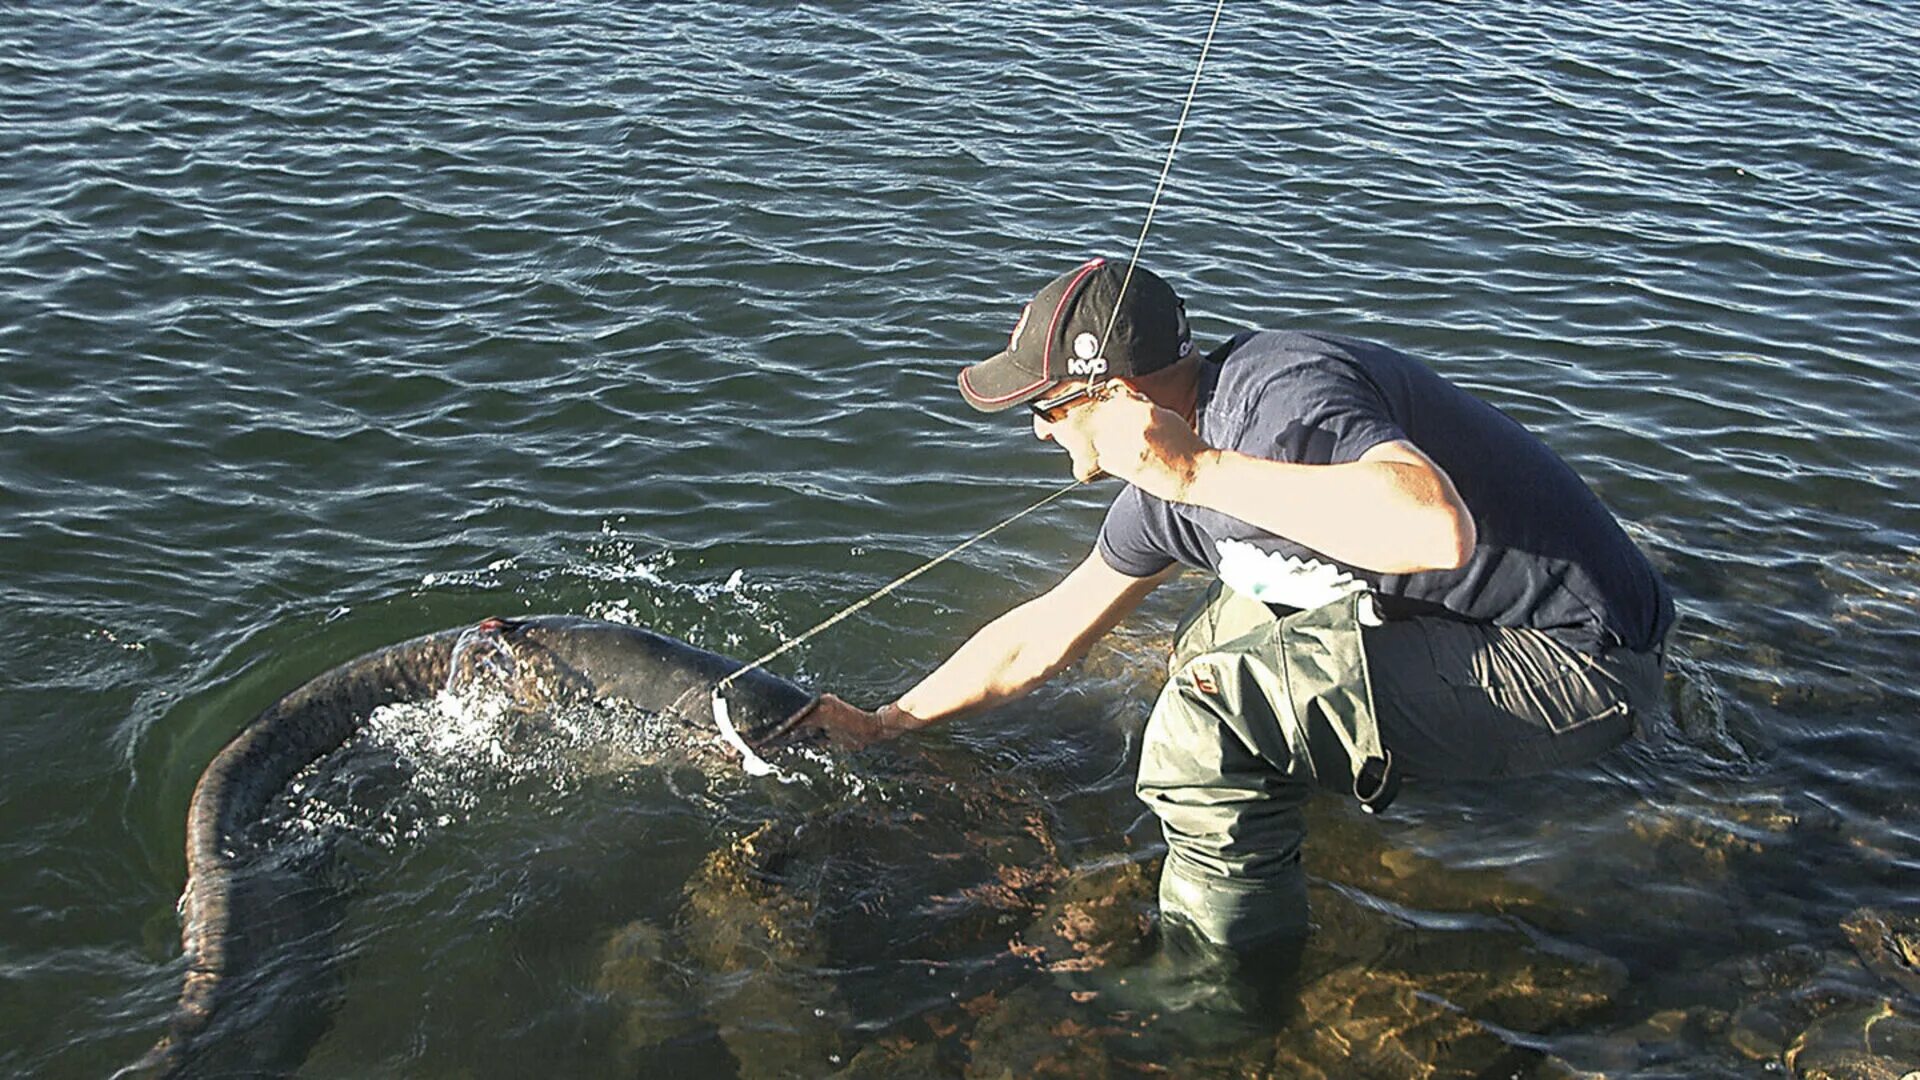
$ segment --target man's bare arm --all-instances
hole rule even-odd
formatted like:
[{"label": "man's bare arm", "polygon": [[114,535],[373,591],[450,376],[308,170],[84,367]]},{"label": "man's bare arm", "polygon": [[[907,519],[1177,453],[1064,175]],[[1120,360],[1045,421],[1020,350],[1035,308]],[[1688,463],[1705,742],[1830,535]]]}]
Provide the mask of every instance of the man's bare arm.
[{"label": "man's bare arm", "polygon": [[987,624],[897,702],[868,714],[831,695],[824,695],[806,724],[826,730],[842,742],[858,745],[1017,699],[1082,657],[1092,644],[1132,612],[1157,585],[1174,574],[1176,567],[1146,579],[1127,576],[1109,567],[1096,550],[1053,589],[1011,610]]},{"label": "man's bare arm", "polygon": [[1180,500],[1216,509],[1349,563],[1385,573],[1405,573],[1461,567],[1471,555],[1477,538],[1474,524],[1449,477],[1411,443],[1396,441],[1379,444],[1351,463],[1325,466],[1288,464],[1215,449],[1200,455]]},{"label": "man's bare arm", "polygon": [[1472,517],[1447,474],[1410,442],[1396,440],[1375,446],[1353,463],[1310,465],[1274,461],[1207,446],[1183,419],[1139,396],[1121,393],[1075,411],[1063,423],[1040,426],[1044,436],[1064,442],[1075,453],[1076,469],[1096,465],[1161,499],[1203,506],[1232,516],[1350,564],[1387,574],[1458,568],[1471,556],[1477,537]]},{"label": "man's bare arm", "polygon": [[1053,589],[1015,608],[983,627],[944,663],[900,699],[897,707],[923,722],[933,722],[1001,704],[1024,695],[1084,655],[1090,646],[1133,610],[1170,572],[1146,578],[1131,577],[1113,570],[1096,550]]}]

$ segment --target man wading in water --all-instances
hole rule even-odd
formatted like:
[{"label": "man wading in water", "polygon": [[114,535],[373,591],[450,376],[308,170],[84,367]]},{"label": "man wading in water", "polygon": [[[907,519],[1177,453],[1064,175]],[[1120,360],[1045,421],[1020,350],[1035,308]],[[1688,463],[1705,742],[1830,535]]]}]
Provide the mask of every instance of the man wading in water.
[{"label": "man wading in water", "polygon": [[1608,511],[1567,465],[1510,418],[1388,347],[1309,331],[1243,332],[1203,358],[1193,350],[1182,300],[1154,274],[1095,259],[1048,283],[1022,313],[1007,350],[960,373],[962,397],[983,412],[1033,404],[1035,436],[1064,446],[1082,480],[1103,471],[1127,482],[1108,513],[1093,552],[1057,586],[992,621],[898,701],[870,714],[829,695],[806,721],[855,746],[1019,698],[1072,663],[1183,564],[1214,572],[1216,581],[1176,633],[1170,678],[1155,704],[1144,740],[1136,791],[1161,819],[1169,848],[1159,888],[1163,918],[1186,921],[1210,942],[1238,949],[1306,933],[1303,805],[1314,782],[1347,786],[1370,810],[1385,807],[1402,776],[1497,779],[1588,761],[1620,743],[1660,700],[1663,641],[1674,616],[1666,586]]}]

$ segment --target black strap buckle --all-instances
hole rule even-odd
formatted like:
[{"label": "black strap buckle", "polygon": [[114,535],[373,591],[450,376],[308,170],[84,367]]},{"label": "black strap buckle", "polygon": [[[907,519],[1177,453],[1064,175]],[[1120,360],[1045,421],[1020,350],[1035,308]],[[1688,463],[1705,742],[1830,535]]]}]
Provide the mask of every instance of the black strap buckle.
[{"label": "black strap buckle", "polygon": [[1355,777],[1353,788],[1354,794],[1365,812],[1375,814],[1382,812],[1390,805],[1399,792],[1401,778],[1393,763],[1391,751],[1383,748],[1380,756],[1371,756],[1364,761]]}]

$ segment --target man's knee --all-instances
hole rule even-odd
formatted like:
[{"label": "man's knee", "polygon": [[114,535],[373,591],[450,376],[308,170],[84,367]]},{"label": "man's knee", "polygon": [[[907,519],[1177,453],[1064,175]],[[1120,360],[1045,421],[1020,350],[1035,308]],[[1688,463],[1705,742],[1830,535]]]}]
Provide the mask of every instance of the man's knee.
[{"label": "man's knee", "polygon": [[1137,784],[1138,794],[1161,820],[1169,850],[1161,881],[1161,906],[1166,917],[1183,920],[1208,941],[1234,947],[1305,930],[1305,895],[1298,854],[1304,835],[1302,808],[1312,786],[1309,779],[1295,775],[1291,762],[1272,762],[1257,754],[1234,725],[1245,718],[1227,715],[1213,686],[1185,671],[1167,686],[1149,724]]},{"label": "man's knee", "polygon": [[1209,942],[1236,950],[1264,944],[1280,938],[1306,935],[1309,926],[1305,874],[1297,858],[1272,864],[1257,876],[1223,876],[1205,872],[1171,848],[1160,879],[1159,900],[1163,920],[1183,922]]}]

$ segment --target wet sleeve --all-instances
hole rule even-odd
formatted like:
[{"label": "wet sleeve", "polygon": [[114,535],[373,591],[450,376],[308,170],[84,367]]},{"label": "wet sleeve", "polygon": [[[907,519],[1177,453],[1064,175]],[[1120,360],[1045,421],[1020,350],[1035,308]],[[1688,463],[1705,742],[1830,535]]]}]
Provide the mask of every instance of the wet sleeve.
[{"label": "wet sleeve", "polygon": [[1107,565],[1120,573],[1134,577],[1150,577],[1175,562],[1175,557],[1165,549],[1164,536],[1156,538],[1156,533],[1164,532],[1153,527],[1154,511],[1165,507],[1148,506],[1149,501],[1139,489],[1128,485],[1110,507],[1098,536],[1097,548]]},{"label": "wet sleeve", "polygon": [[1377,386],[1355,367],[1334,357],[1311,357],[1279,373],[1266,384],[1252,408],[1235,450],[1258,457],[1301,464],[1336,464],[1354,461],[1379,443],[1407,438]]}]

